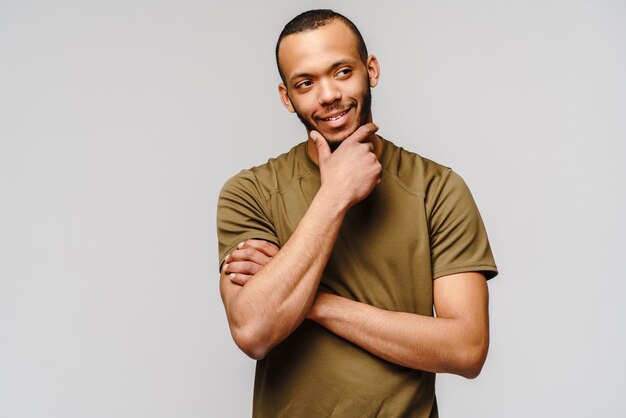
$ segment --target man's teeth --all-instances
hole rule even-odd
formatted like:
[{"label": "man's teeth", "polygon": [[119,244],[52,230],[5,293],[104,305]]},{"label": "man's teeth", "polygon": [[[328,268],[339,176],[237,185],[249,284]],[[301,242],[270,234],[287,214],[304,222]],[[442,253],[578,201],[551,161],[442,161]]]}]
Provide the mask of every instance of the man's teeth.
[{"label": "man's teeth", "polygon": [[325,118],[322,120],[328,121],[332,121],[336,120],[340,118],[344,115],[345,115],[347,111],[345,111],[336,116],[335,117]]}]

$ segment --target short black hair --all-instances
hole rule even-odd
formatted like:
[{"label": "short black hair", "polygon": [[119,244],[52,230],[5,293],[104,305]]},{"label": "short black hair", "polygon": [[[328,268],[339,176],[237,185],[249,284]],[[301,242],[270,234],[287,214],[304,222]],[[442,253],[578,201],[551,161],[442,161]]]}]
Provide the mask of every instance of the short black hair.
[{"label": "short black hair", "polygon": [[356,37],[359,56],[365,64],[368,56],[367,48],[362,36],[358,29],[351,20],[340,14],[329,9],[316,9],[304,12],[295,17],[285,25],[277,41],[275,51],[276,62],[281,79],[285,83],[285,77],[280,67],[279,60],[279,50],[281,42],[286,36],[303,32],[309,30],[313,30],[325,25],[335,20],[338,20],[346,24]]}]

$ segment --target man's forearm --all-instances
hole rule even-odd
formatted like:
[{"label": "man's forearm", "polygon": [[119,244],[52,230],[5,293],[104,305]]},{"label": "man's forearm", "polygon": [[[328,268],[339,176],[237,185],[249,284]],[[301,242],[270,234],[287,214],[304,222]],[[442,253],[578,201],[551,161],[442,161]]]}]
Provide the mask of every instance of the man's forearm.
[{"label": "man's forearm", "polygon": [[279,252],[255,275],[243,287],[230,283],[227,276],[222,275],[222,293],[233,337],[241,349],[253,358],[262,358],[273,347],[285,338],[303,321],[315,297],[321,276],[327,262],[347,210],[339,205],[321,188],[308,210],[291,237]]},{"label": "man's forearm", "polygon": [[388,311],[369,305],[326,293],[320,293],[307,317],[314,320],[335,334],[392,363],[416,369],[439,373],[453,373],[469,378],[477,377],[486,358],[488,346],[488,319],[486,298],[471,308],[473,312],[464,312],[446,317],[432,317],[403,312]]},{"label": "man's forearm", "polygon": [[380,181],[382,168],[374,152],[375,148],[373,141],[380,142],[374,134],[378,128],[373,122],[361,126],[353,133],[332,153],[327,141],[316,131],[310,131],[320,172],[321,186],[304,216],[288,241],[268,263],[242,286],[232,282],[223,268],[220,285],[232,335],[239,347],[250,356],[257,359],[265,356],[269,350],[285,338],[303,321],[315,298],[321,277],[348,209],[368,196]]}]

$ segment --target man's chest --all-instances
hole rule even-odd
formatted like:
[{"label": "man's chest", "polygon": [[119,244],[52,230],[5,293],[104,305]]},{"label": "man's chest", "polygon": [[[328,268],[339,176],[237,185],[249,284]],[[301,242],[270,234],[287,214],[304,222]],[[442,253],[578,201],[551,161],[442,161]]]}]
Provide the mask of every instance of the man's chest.
[{"label": "man's chest", "polygon": [[[351,208],[344,220],[319,288],[339,295],[385,309],[412,312],[428,315],[432,315],[432,273],[428,224],[423,198],[400,189],[396,184],[382,182],[368,198]],[[289,191],[273,197],[271,204],[273,223],[281,245],[287,241],[306,212],[315,194],[315,186],[302,181],[297,187],[291,187]]]}]

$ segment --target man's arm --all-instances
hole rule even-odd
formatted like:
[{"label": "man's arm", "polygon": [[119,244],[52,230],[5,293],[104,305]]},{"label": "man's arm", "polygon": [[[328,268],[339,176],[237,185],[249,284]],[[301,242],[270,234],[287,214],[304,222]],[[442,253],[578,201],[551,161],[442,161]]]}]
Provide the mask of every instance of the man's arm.
[{"label": "man's arm", "polygon": [[252,358],[259,359],[291,333],[305,318],[315,298],[321,275],[325,267],[347,211],[351,206],[365,198],[380,181],[381,167],[375,155],[371,141],[377,127],[372,123],[361,127],[341,144],[332,155],[325,140],[316,132],[311,133],[317,148],[321,179],[321,187],[290,239],[255,275],[237,283],[237,274],[227,262],[223,267],[220,279],[220,289],[232,336],[239,347]]},{"label": "man's arm", "polygon": [[[437,317],[432,317],[402,312],[389,311],[324,292],[319,293],[307,315],[308,319],[315,320],[327,329],[377,356],[393,363],[416,369],[440,373],[454,373],[471,379],[478,375],[486,358],[489,342],[488,291],[485,279],[481,273],[467,272],[442,277],[434,280],[434,301]],[[235,261],[237,276],[230,279],[245,285],[247,277],[251,277],[260,270],[270,257],[253,255],[257,247],[273,245],[262,241],[248,240],[232,257]]]},{"label": "man's arm", "polygon": [[466,272],[442,277],[434,280],[434,301],[437,317],[429,317],[410,313],[389,311],[327,293],[319,293],[307,317],[315,321],[337,335],[390,362],[416,369],[439,373],[453,373],[469,378],[474,378],[479,374],[486,358],[489,343],[488,292],[486,281],[482,273]]}]

